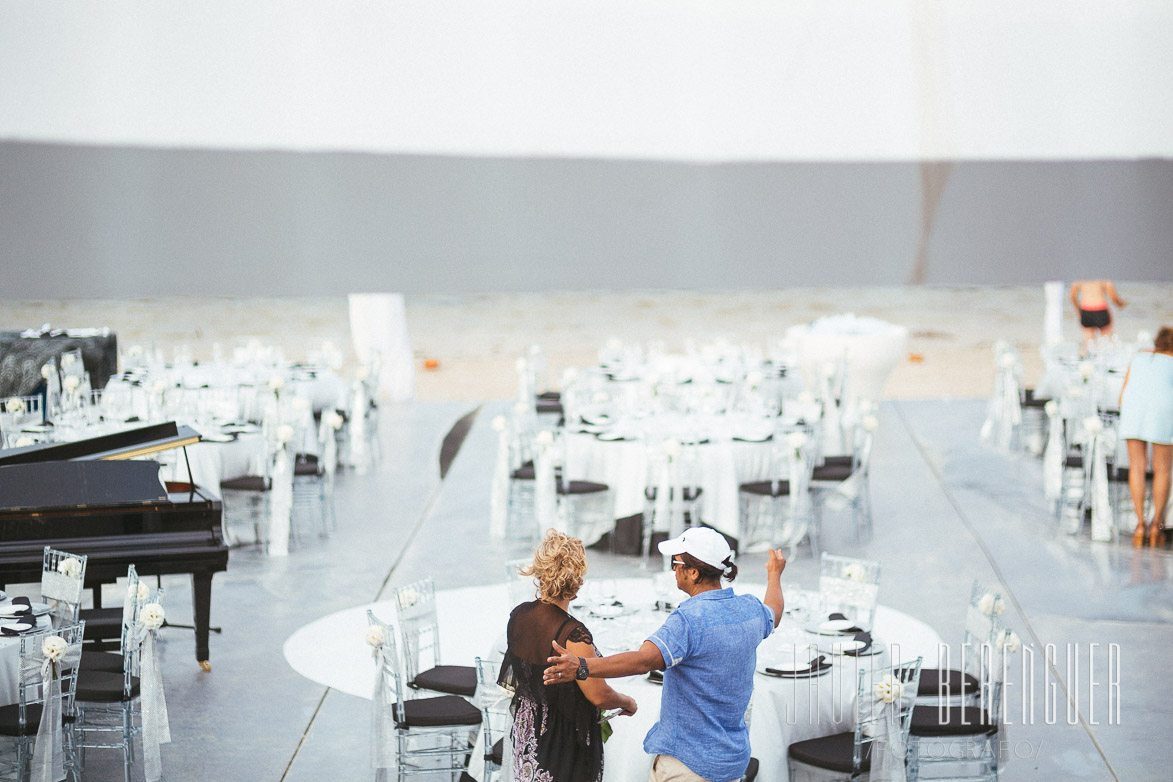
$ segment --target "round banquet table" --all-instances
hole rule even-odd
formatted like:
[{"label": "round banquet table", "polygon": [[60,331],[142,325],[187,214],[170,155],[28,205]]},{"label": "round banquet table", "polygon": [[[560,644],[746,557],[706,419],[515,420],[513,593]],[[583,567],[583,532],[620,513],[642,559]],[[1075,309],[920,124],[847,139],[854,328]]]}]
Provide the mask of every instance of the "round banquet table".
[{"label": "round banquet table", "polygon": [[[0,635],[0,705],[16,704],[19,700],[20,640],[20,636]],[[50,615],[44,614],[37,617],[37,631],[43,630],[52,627]],[[9,595],[0,604],[5,606],[10,604],[13,595]]]},{"label": "round banquet table", "polygon": [[[832,671],[812,679],[782,679],[756,673],[750,732],[752,753],[760,761],[759,782],[788,782],[787,750],[790,743],[852,729],[855,717],[854,705],[859,665],[882,666],[923,656],[926,665],[935,666],[941,638],[929,625],[894,609],[878,605],[873,636],[888,647],[886,652],[869,657],[851,658],[831,654]],[[323,617],[297,630],[285,643],[283,651],[290,665],[307,678],[350,694],[370,699],[374,683],[374,667],[369,648],[364,641],[368,608],[385,621],[395,622],[395,611],[390,601],[354,607]],[[475,656],[498,659],[503,655],[504,633],[511,606],[504,584],[437,591],[442,663],[471,665]],[[652,758],[642,751],[643,738],[659,716],[661,687],[640,676],[609,680],[613,687],[634,697],[640,708],[634,717],[613,719],[614,734],[606,744],[603,780],[616,782],[647,779]],[[615,619],[599,619],[572,602],[572,610],[590,627],[603,654],[637,647],[646,636],[645,628],[655,629],[667,615],[650,611],[657,597],[650,578],[614,580],[614,594],[627,606],[641,608],[641,613]],[[758,648],[759,668],[777,661],[797,645],[801,651],[819,638],[804,632],[798,619],[789,614],[775,633]],[[815,606],[815,594],[801,591],[787,596],[789,604]],[[764,596],[765,585],[734,583],[735,591]],[[471,763],[469,773],[479,780],[482,769],[480,762]],[[589,595],[598,590],[589,580],[580,594]]]}]

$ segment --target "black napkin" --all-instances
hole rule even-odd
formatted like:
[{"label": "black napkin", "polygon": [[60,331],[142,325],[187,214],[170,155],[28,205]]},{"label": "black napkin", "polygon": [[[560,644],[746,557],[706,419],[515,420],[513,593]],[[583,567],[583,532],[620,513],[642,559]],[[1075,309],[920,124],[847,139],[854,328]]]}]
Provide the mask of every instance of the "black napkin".
[{"label": "black napkin", "polygon": [[15,636],[36,628],[36,619],[33,615],[29,598],[25,597],[17,597],[12,599],[12,605],[20,607],[14,615],[18,621],[8,624],[0,625],[0,633],[7,636]]},{"label": "black napkin", "polygon": [[825,655],[819,655],[811,660],[807,668],[794,670],[783,669],[765,668],[765,672],[769,674],[784,676],[799,676],[810,673],[814,673],[824,667],[826,660]]},{"label": "black napkin", "polygon": [[32,612],[30,598],[23,596],[17,596],[10,601],[12,605],[22,607],[16,611],[16,616],[24,616],[31,615]]},{"label": "black napkin", "polygon": [[740,437],[734,436],[730,439],[737,442],[750,442],[755,443],[773,441],[773,436],[772,434],[762,439],[748,439]]},{"label": "black napkin", "polygon": [[[863,632],[862,628],[853,626],[839,631],[840,633],[845,634],[849,633],[854,634]],[[835,612],[828,615],[828,620],[846,620],[847,618],[843,613]]]},{"label": "black napkin", "polygon": [[847,656],[859,656],[868,654],[873,642],[870,633],[861,631],[854,635],[854,640],[860,641],[864,642],[864,646],[856,650],[843,652]]}]

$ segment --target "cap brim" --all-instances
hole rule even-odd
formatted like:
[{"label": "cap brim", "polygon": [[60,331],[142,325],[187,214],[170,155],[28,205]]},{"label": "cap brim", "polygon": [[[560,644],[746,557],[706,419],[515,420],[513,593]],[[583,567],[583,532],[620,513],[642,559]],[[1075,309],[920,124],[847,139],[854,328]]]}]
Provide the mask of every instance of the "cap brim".
[{"label": "cap brim", "polygon": [[662,541],[658,545],[659,553],[670,556],[685,553],[686,546],[683,540],[679,538],[674,538]]}]

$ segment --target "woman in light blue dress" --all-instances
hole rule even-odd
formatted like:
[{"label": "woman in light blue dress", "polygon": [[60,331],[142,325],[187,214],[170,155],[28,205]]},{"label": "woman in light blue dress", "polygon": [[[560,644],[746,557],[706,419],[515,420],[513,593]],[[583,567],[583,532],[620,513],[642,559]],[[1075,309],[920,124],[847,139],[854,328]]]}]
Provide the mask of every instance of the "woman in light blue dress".
[{"label": "woman in light blue dress", "polygon": [[[1173,461],[1173,328],[1165,326],[1158,332],[1152,352],[1140,352],[1133,358],[1124,382],[1120,400],[1120,436],[1127,441],[1130,466],[1129,485],[1138,521],[1133,537],[1133,545],[1138,548],[1144,544],[1146,533],[1151,546],[1164,546],[1164,525],[1170,487],[1170,468]],[[1146,530],[1144,515],[1146,486],[1147,448],[1151,443],[1153,456],[1153,516],[1150,528]]]}]

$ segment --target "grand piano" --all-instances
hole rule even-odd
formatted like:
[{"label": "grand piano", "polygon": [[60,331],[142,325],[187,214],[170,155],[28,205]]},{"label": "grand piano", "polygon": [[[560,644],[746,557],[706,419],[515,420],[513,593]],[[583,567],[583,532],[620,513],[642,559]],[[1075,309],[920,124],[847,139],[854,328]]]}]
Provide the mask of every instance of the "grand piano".
[{"label": "grand piano", "polygon": [[[0,451],[0,588],[9,583],[40,582],[44,545],[72,553],[88,555],[85,586],[93,589],[95,613],[101,613],[101,585],[125,576],[131,563],[140,575],[190,574],[192,580],[197,661],[206,670],[211,670],[208,644],[212,575],[227,569],[228,551],[221,528],[222,506],[216,497],[192,483],[163,483],[158,462],[130,459],[199,442],[198,432],[169,422],[67,443],[53,443]],[[122,616],[120,608],[110,614]]]}]

